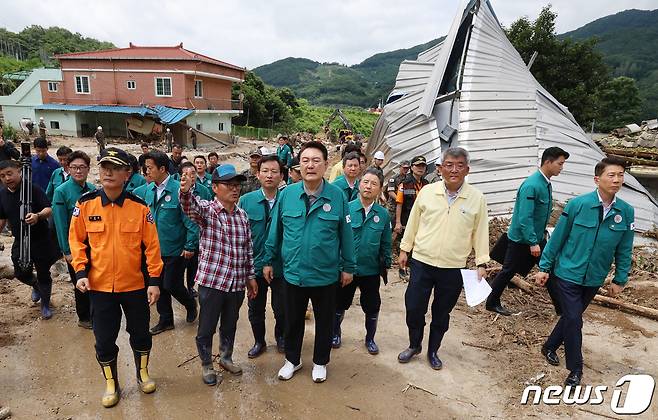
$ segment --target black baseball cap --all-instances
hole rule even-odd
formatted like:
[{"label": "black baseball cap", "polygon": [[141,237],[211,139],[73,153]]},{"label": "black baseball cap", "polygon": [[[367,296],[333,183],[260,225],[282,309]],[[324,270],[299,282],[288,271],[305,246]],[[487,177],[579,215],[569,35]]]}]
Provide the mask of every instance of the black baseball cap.
[{"label": "black baseball cap", "polygon": [[107,162],[112,163],[119,166],[130,166],[130,157],[128,153],[121,149],[113,147],[109,147],[104,149],[101,153],[101,158],[99,163]]},{"label": "black baseball cap", "polygon": [[411,165],[428,165],[424,156],[416,156],[412,158]]}]

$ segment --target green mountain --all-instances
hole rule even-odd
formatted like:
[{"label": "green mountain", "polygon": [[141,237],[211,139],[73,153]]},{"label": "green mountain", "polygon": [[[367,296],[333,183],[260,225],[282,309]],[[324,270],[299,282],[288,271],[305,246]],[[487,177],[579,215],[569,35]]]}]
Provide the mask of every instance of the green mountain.
[{"label": "green mountain", "polygon": [[658,46],[658,9],[650,11],[632,9],[598,19],[578,29],[561,35],[563,37],[570,37],[576,40],[582,40],[594,37],[598,39],[597,48],[604,56],[604,60],[611,70],[613,76],[627,76],[635,79],[644,102],[642,112],[644,118],[658,118],[658,60],[656,60],[656,50]]},{"label": "green mountain", "polygon": [[253,70],[265,83],[277,87],[290,87],[297,96],[307,99],[313,104],[324,105],[344,105],[364,107],[375,107],[380,100],[385,100],[395,83],[395,79],[400,63],[406,59],[415,59],[419,53],[440,42],[441,38],[411,48],[376,54],[360,63],[352,66],[347,66],[336,63],[320,63],[308,59],[291,57],[258,67]]},{"label": "green mountain", "polygon": [[[357,65],[347,66],[334,63],[321,63],[302,58],[288,58],[258,67],[253,70],[266,83],[279,87],[289,87],[300,97],[308,99],[312,104],[335,105],[348,105],[366,107],[376,106],[380,99],[385,98],[393,87],[400,63],[405,59],[415,59],[418,53],[440,42],[441,38],[411,48],[376,54]],[[658,11],[628,10],[598,19],[576,30],[560,35],[578,40],[594,37],[598,39],[597,49],[604,55],[604,60],[611,70],[612,76],[628,76],[636,80],[644,102],[642,114],[645,118],[655,118],[658,114],[658,60],[656,60],[656,47],[658,43]]]}]

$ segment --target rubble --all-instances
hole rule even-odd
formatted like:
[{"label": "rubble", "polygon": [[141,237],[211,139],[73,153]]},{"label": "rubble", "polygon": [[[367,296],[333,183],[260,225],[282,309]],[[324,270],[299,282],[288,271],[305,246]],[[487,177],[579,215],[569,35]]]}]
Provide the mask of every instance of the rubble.
[{"label": "rubble", "polygon": [[630,124],[624,127],[615,129],[607,136],[597,141],[602,150],[609,156],[614,156],[622,158],[630,165],[641,165],[658,167],[658,120],[650,120],[648,121],[643,121],[641,126],[634,124]]}]

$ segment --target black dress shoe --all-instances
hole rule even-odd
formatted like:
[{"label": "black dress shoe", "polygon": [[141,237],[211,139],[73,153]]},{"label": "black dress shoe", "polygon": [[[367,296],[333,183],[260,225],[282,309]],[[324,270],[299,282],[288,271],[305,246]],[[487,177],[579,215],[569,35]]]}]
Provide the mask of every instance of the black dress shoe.
[{"label": "black dress shoe", "polygon": [[196,300],[193,300],[193,306],[187,309],[186,322],[191,323],[195,321],[197,317],[198,312],[197,309],[197,305]]},{"label": "black dress shoe", "polygon": [[545,357],[548,363],[552,365],[557,366],[559,365],[559,358],[555,350],[548,349],[546,346],[542,346],[541,350],[541,354]]},{"label": "black dress shoe", "polygon": [[341,347],[342,342],[341,337],[341,335],[334,335],[332,339],[331,346],[333,349],[337,349]]},{"label": "black dress shoe", "polygon": [[416,348],[410,347],[402,351],[398,356],[398,361],[401,363],[408,363],[411,359],[411,358],[415,356],[421,352],[421,347]]},{"label": "black dress shoe", "polygon": [[155,326],[150,329],[151,336],[152,335],[156,335],[168,330],[173,330],[174,328],[174,324],[161,321],[159,321]]},{"label": "black dress shoe", "polygon": [[565,380],[565,386],[572,386],[572,387],[580,385],[582,377],[582,372],[578,372],[576,371],[574,372],[570,372],[570,373]]},{"label": "black dress shoe", "polygon": [[438,357],[436,353],[437,352],[431,352],[429,353],[428,354],[428,360],[432,369],[436,370],[440,370],[442,367],[442,362]]},{"label": "black dress shoe", "polygon": [[514,313],[510,311],[504,307],[500,304],[496,304],[498,305],[493,305],[491,306],[487,305],[486,308],[489,311],[497,313],[504,316],[509,316],[513,314]]},{"label": "black dress shoe", "polygon": [[256,342],[253,346],[248,352],[248,358],[255,358],[259,356],[265,352],[267,347],[265,343]]}]

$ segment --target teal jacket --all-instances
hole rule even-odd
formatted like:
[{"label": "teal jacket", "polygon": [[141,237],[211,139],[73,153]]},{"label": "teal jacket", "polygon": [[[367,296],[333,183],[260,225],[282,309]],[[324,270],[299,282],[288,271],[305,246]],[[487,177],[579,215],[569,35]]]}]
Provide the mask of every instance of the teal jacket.
[{"label": "teal jacket", "polygon": [[192,252],[198,250],[199,234],[199,227],[188,218],[183,212],[179,202],[179,193],[180,183],[170,176],[164,191],[159,200],[157,200],[156,186],[154,182],[139,187],[132,193],[144,200],[149,207],[155,221],[160,244],[161,256],[165,257],[180,256],[183,250]]},{"label": "teal jacket", "polygon": [[284,265],[284,276],[287,282],[302,287],[313,287],[329,285],[338,281],[340,272],[354,273],[356,269],[353,238],[348,205],[342,192],[336,187],[324,181],[321,193],[313,205],[309,205],[308,199],[303,187],[303,182],[290,185],[280,192],[277,202],[272,210],[272,218],[265,246],[264,266],[271,266],[274,260],[280,255]]},{"label": "teal jacket", "polygon": [[350,188],[344,175],[340,175],[342,176],[337,177],[332,184],[339,188],[345,196],[348,202],[350,202],[357,199],[359,192],[359,182],[358,178],[355,182],[354,188]]},{"label": "teal jacket", "polygon": [[[52,173],[45,192],[49,200],[52,202],[54,196],[54,192],[56,188],[57,188],[65,182],[63,168],[59,167],[52,172]],[[68,180],[69,176],[66,180]]]},{"label": "teal jacket", "polygon": [[634,235],[634,208],[618,197],[606,217],[601,222],[602,208],[596,191],[572,198],[567,204],[542,254],[539,267],[542,272],[552,272],[561,279],[585,286],[599,287],[603,284],[614,259],[615,265],[614,283],[622,285],[627,282],[630,269]]},{"label": "teal jacket", "polygon": [[211,201],[214,199],[214,195],[212,191],[207,188],[197,179],[194,186],[193,195],[199,198],[204,200]]},{"label": "teal jacket", "polygon": [[212,175],[206,172],[203,178],[201,178],[197,176],[197,182],[201,183],[202,185],[208,189],[212,189]]},{"label": "teal jacket", "polygon": [[96,187],[87,181],[84,186],[80,186],[70,176],[68,180],[55,189],[53,196],[52,204],[53,220],[55,224],[58,242],[61,250],[64,255],[70,255],[71,251],[69,245],[69,231],[72,214],[78,200],[82,194],[90,191],[94,191]]},{"label": "teal jacket", "polygon": [[527,178],[521,185],[517,191],[516,200],[510,226],[508,232],[508,238],[515,242],[528,245],[536,245],[541,243],[552,211],[552,191],[549,184],[546,180],[542,173],[538,170]]},{"label": "teal jacket", "polygon": [[[251,236],[253,247],[254,268],[256,276],[263,277],[263,271],[265,251],[265,243],[271,219],[271,210],[262,189],[260,189],[241,196],[239,200],[238,206],[244,210],[248,216],[251,229]],[[283,265],[280,257],[275,259],[273,265],[274,275],[277,279],[283,276]],[[281,192],[277,191],[277,200]]]},{"label": "teal jacket", "polygon": [[390,218],[387,210],[379,204],[374,203],[367,216],[363,217],[365,213],[362,204],[360,200],[357,199],[349,203],[349,207],[356,257],[356,276],[371,276],[380,274],[380,262],[383,262],[386,268],[390,268],[391,264],[391,248],[392,230]]},{"label": "teal jacket", "polygon": [[137,188],[147,183],[145,177],[138,173],[133,173],[126,184],[125,185],[125,190],[128,192],[132,192]]},{"label": "teal jacket", "polygon": [[290,168],[293,158],[293,153],[291,147],[287,143],[281,146],[280,144],[277,148],[277,156],[280,161],[285,165]]}]

